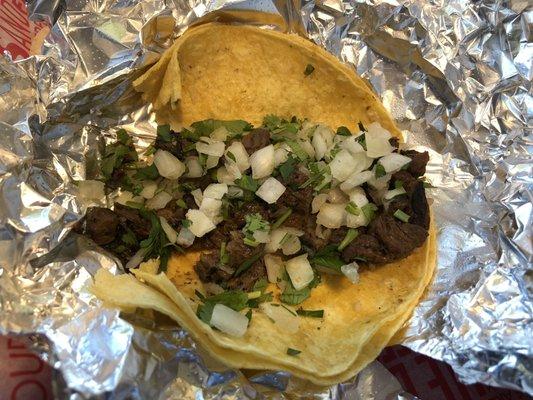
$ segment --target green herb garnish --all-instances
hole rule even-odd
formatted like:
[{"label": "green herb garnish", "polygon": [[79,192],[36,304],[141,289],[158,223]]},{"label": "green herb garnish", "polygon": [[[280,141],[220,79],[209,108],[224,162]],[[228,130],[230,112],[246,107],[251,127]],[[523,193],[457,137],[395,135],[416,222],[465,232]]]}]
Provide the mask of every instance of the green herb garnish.
[{"label": "green herb garnish", "polygon": [[407,223],[411,217],[403,211],[399,209],[394,212],[393,216],[401,221]]},{"label": "green herb garnish", "polygon": [[301,161],[305,161],[309,156],[308,155],[302,147],[296,140],[288,139],[284,142],[288,144],[292,151]]},{"label": "green herb garnish", "polygon": [[362,211],[366,218],[369,222],[373,220],[375,215],[375,213],[378,209],[378,208],[375,204],[371,203],[368,203],[361,207],[361,211]]},{"label": "green herb garnish", "polygon": [[361,212],[358,206],[352,201],[346,205],[345,210],[349,213],[353,215],[360,215],[360,211]]},{"label": "green herb garnish", "polygon": [[278,168],[279,172],[284,180],[287,181],[294,172],[295,171],[296,159],[290,154],[288,158],[284,163],[280,164]]},{"label": "green herb garnish", "polygon": [[315,254],[310,260],[311,264],[316,267],[318,266],[330,269],[340,273],[340,269],[345,263],[341,258],[336,246],[334,245],[328,245],[322,249],[315,253]]},{"label": "green herb garnish", "polygon": [[170,126],[168,125],[159,125],[157,128],[157,137],[161,139],[162,141],[167,142],[171,142],[172,139]]},{"label": "green herb garnish", "polygon": [[287,355],[294,356],[295,356],[301,353],[301,352],[302,351],[291,348],[288,348],[287,351]]},{"label": "green herb garnish", "polygon": [[403,182],[400,180],[396,180],[394,183],[395,190],[396,189],[398,189],[403,188]]},{"label": "green herb garnish", "polygon": [[134,176],[135,179],[144,180],[154,180],[158,178],[159,177],[159,173],[155,164],[151,164],[151,165],[137,169],[137,170]]},{"label": "green herb garnish", "polygon": [[287,210],[272,224],[271,229],[275,229],[281,226],[287,219],[291,214],[292,213],[292,209],[291,208],[287,208]]},{"label": "green herb garnish", "polygon": [[252,129],[252,125],[245,121],[241,120],[232,120],[226,121],[210,119],[199,121],[191,124],[191,128],[195,131],[194,132],[197,136],[196,140],[202,136],[209,136],[212,132],[221,127],[224,127],[231,135],[229,135],[233,137],[244,134],[242,132]]},{"label": "green herb garnish", "polygon": [[341,251],[349,245],[358,235],[358,231],[355,229],[349,229],[344,238],[341,242],[338,247],[338,251]]},{"label": "green herb garnish", "polygon": [[185,219],[181,221],[184,228],[188,228],[192,225],[192,221],[188,220],[189,219]]},{"label": "green herb garnish", "polygon": [[315,68],[312,64],[307,64],[305,70],[304,69],[304,74],[305,76],[309,76],[310,74],[314,72]]},{"label": "green herb garnish", "polygon": [[133,247],[138,245],[138,241],[136,237],[136,236],[132,230],[126,227],[126,232],[121,236],[121,240],[122,242],[130,247]]},{"label": "green herb garnish", "polygon": [[228,264],[229,260],[229,253],[227,253],[226,248],[226,242],[222,242],[221,244],[220,251],[220,255],[219,259],[221,264],[224,265]]},{"label": "green herb garnish", "polygon": [[241,175],[243,176],[235,181],[239,187],[245,190],[247,190],[255,193],[259,187],[259,183],[250,176],[248,175]]},{"label": "green herb garnish", "polygon": [[301,308],[300,308],[296,310],[297,314],[304,317],[317,318],[323,318],[324,314],[324,310],[305,310]]},{"label": "green herb garnish", "polygon": [[176,200],[176,202],[177,206],[183,209],[187,209],[187,205],[183,199],[180,199]]},{"label": "green herb garnish", "polygon": [[236,158],[234,154],[231,152],[229,150],[226,154],[228,158],[234,162],[236,162]]},{"label": "green herb garnish", "polygon": [[381,164],[377,163],[375,169],[375,176],[376,178],[380,178],[386,175],[386,171],[384,167]]},{"label": "green herb garnish", "polygon": [[199,305],[197,311],[197,315],[199,319],[208,324],[210,323],[214,307],[217,304],[222,304],[236,311],[240,311],[247,307],[248,300],[248,296],[245,292],[238,290],[233,291],[228,291],[202,299],[203,304]]},{"label": "green herb garnish", "polygon": [[346,136],[351,136],[351,132],[348,128],[344,126],[340,126],[339,128],[338,126],[336,133],[337,135]]},{"label": "green herb garnish", "polygon": [[239,276],[250,268],[252,267],[252,265],[262,257],[264,253],[262,252],[258,252],[242,263],[240,265],[234,273],[233,276]]}]

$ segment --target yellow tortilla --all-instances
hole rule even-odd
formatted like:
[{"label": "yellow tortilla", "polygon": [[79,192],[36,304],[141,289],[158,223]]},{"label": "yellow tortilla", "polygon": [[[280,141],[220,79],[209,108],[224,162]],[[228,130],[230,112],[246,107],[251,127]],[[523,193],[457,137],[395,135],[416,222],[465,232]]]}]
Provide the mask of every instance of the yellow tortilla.
[{"label": "yellow tortilla", "polygon": [[[376,356],[408,318],[430,281],[435,264],[435,232],[432,224],[429,238],[423,246],[401,261],[361,271],[359,284],[354,285],[342,276],[323,275],[323,281],[299,307],[324,310],[325,319],[301,318],[299,331],[291,334],[260,312],[255,312],[246,334],[240,339],[212,329],[196,317],[195,290],[204,291],[193,267],[200,254],[176,255],[170,260],[167,275],[135,271],[135,276],[147,284],[129,278],[98,275],[92,290],[96,295],[109,303],[123,307],[137,307],[151,308],[169,315],[183,327],[211,354],[231,367],[255,369],[282,369],[321,385],[339,382],[355,374]],[[299,36],[245,26],[210,23],[189,29],[134,85],[146,102],[152,103],[159,124],[168,123],[177,130],[196,121],[210,118],[226,120],[241,119],[259,125],[266,113],[287,117],[294,115],[334,127],[345,126],[357,132],[357,123],[378,122],[396,137],[401,136],[386,110],[361,78],[326,51]],[[285,354],[288,348],[303,350],[296,357]],[[308,64],[315,68],[310,75],[304,73]],[[128,299],[128,293],[137,293],[134,297]],[[117,285],[126,285],[120,291]]]}]

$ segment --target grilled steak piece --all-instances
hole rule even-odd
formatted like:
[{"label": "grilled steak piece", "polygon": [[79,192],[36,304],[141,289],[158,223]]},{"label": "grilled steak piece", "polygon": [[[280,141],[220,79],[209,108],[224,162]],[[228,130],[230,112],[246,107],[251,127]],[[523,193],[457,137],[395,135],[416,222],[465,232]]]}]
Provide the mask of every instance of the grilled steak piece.
[{"label": "grilled steak piece", "polygon": [[262,148],[270,145],[270,134],[268,130],[263,128],[259,128],[253,130],[249,133],[243,136],[241,140],[245,148],[249,155]]},{"label": "grilled steak piece", "polygon": [[368,234],[361,234],[343,250],[342,255],[343,260],[348,263],[357,260],[364,260],[371,263],[380,264],[389,262],[390,260],[383,247],[376,237]]},{"label": "grilled steak piece", "polygon": [[85,227],[87,235],[98,245],[105,245],[111,243],[115,238],[117,234],[119,226],[119,217],[111,210],[106,208],[96,207],[92,207],[88,209],[85,220]]},{"label": "grilled steak piece", "polygon": [[232,277],[227,283],[227,288],[233,290],[237,290],[239,289],[247,292],[252,290],[254,285],[257,280],[261,278],[266,276],[266,269],[262,258],[260,258],[246,271],[237,277]]},{"label": "grilled steak piece", "polygon": [[151,228],[151,224],[146,220],[142,218],[138,210],[130,207],[124,206],[117,203],[113,206],[115,207],[114,212],[118,215],[121,225],[124,225],[131,229],[139,239],[143,239],[148,237]]},{"label": "grilled steak piece", "polygon": [[408,166],[407,171],[415,177],[419,177],[424,175],[426,170],[426,166],[429,161],[429,152],[418,152],[414,150],[405,150],[400,153],[412,159],[411,163]]},{"label": "grilled steak piece", "polygon": [[211,251],[203,252],[199,260],[194,267],[201,281],[206,282],[213,282],[219,284],[226,282],[232,275],[218,267],[220,262],[220,253],[216,250]]}]

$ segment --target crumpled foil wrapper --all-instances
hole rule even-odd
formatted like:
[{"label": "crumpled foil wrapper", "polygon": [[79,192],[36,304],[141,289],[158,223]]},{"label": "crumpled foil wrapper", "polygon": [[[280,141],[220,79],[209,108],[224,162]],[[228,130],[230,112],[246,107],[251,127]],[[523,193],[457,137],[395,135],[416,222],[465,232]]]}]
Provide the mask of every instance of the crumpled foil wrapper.
[{"label": "crumpled foil wrapper", "polygon": [[533,394],[532,251],[532,175],[531,161],[533,50],[532,37],[533,9],[527,0],[495,1],[368,0],[364,1],[321,0],[300,2],[217,0],[98,0],[35,0],[28,3],[30,18],[48,20],[53,27],[43,46],[42,55],[13,63],[8,56],[0,59],[0,333],[31,335],[36,350],[57,372],[54,382],[58,398],[257,399],[261,398],[412,399],[377,361],[350,381],[327,389],[315,390],[282,372],[251,373],[231,370],[211,360],[185,332],[163,320],[155,322],[142,313],[130,318],[105,308],[85,288],[98,267],[118,271],[113,259],[70,231],[93,200],[80,198],[75,181],[94,178],[102,146],[120,126],[135,135],[141,148],[153,137],[155,124],[149,110],[131,90],[131,81],[191,24],[205,18],[268,26],[305,35],[350,65],[370,83],[403,131],[409,146],[430,151],[429,179],[437,188],[430,191],[439,232],[438,267],[435,280],[407,326],[403,345],[450,364],[463,382],[477,382],[516,389]]}]

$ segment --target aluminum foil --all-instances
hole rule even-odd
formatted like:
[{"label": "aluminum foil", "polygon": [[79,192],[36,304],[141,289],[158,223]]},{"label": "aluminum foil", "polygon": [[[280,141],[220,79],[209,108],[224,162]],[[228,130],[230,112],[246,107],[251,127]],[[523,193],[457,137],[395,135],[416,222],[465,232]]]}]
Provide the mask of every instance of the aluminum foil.
[{"label": "aluminum foil", "polygon": [[[436,187],[431,193],[439,231],[438,268],[433,284],[408,324],[403,345],[450,364],[463,382],[478,382],[521,390],[533,395],[532,247],[532,177],[531,158],[533,51],[532,37],[533,9],[527,0],[495,1],[368,0],[364,1],[323,0],[295,2],[278,1],[194,0],[46,1],[29,1],[30,18],[48,20],[53,27],[42,48],[42,55],[13,63],[8,56],[0,59],[0,333],[31,334],[36,351],[58,371],[54,382],[58,398],[210,398],[329,398],[412,399],[377,361],[351,381],[323,390],[313,390],[282,372],[251,373],[230,370],[208,358],[182,330],[141,313],[133,321],[105,308],[86,291],[86,284],[98,268],[118,269],[113,258],[68,232],[92,202],[103,202],[107,199],[84,199],[78,196],[76,181],[94,177],[103,143],[121,126],[137,137],[141,148],[153,137],[154,124],[149,107],[139,104],[131,89],[131,80],[194,21],[221,18],[303,34],[354,67],[372,86],[404,132],[408,146],[431,151],[428,177]],[[270,18],[249,11],[271,12]]]}]

